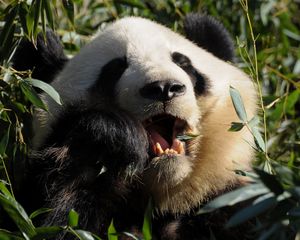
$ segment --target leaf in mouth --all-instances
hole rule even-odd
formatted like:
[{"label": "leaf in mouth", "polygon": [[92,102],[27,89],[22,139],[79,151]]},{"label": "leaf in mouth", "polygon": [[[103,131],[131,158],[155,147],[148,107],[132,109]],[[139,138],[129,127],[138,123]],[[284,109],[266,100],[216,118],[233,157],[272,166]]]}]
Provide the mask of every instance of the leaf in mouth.
[{"label": "leaf in mouth", "polygon": [[189,140],[193,139],[199,136],[198,134],[182,134],[184,135],[180,135],[176,136],[177,139],[181,141],[185,142]]}]

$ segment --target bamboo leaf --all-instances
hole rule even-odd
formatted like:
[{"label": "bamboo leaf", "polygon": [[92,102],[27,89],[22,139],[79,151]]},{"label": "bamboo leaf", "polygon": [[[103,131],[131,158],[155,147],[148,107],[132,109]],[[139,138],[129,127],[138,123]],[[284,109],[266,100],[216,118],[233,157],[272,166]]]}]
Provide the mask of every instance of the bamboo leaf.
[{"label": "bamboo leaf", "polygon": [[92,233],[89,232],[84,230],[74,230],[78,235],[80,238],[80,239],[85,240],[95,240],[95,239]]},{"label": "bamboo leaf", "polygon": [[32,219],[42,214],[47,213],[53,210],[49,208],[41,208],[37,210],[32,213],[31,213],[29,217],[31,218],[29,219]]},{"label": "bamboo leaf", "polygon": [[226,206],[232,206],[236,204],[260,195],[265,194],[269,192],[269,189],[265,187],[262,183],[255,183],[257,184],[252,184],[227,193],[216,198],[207,204],[202,208],[199,210],[198,214],[207,213]]},{"label": "bamboo leaf", "polygon": [[32,4],[34,16],[33,25],[33,34],[34,38],[36,38],[38,33],[38,25],[41,12],[42,2],[42,0],[35,0]]},{"label": "bamboo leaf", "polygon": [[8,231],[9,230],[0,229],[0,239],[3,240],[23,240],[25,239],[18,234]]},{"label": "bamboo leaf", "polygon": [[15,199],[8,195],[1,193],[0,194],[0,204],[1,204],[3,208],[18,227],[21,232],[25,235],[29,237],[33,237],[36,233],[35,228],[27,214],[23,208]]},{"label": "bamboo leaf", "polygon": [[230,93],[232,102],[234,106],[236,112],[238,116],[241,121],[246,122],[247,120],[247,116],[245,108],[241,97],[239,92],[234,88],[231,85],[230,88]]},{"label": "bamboo leaf", "polygon": [[36,234],[33,238],[32,236],[32,240],[39,240],[50,239],[54,239],[57,235],[63,231],[64,231],[64,228],[59,226],[48,226],[44,227],[39,227],[34,230],[36,230]]},{"label": "bamboo leaf", "polygon": [[2,158],[5,154],[6,150],[9,140],[10,130],[11,124],[9,124],[8,127],[5,132],[1,139],[0,144],[0,156],[2,156]]},{"label": "bamboo leaf", "polygon": [[127,6],[134,7],[141,9],[145,9],[145,5],[140,1],[134,0],[118,0],[118,2],[117,0],[118,4],[122,4]]},{"label": "bamboo leaf", "polygon": [[264,153],[266,150],[266,146],[264,141],[257,127],[252,127],[251,130],[254,137],[255,142],[258,148],[262,150]]},{"label": "bamboo leaf", "polygon": [[113,223],[113,220],[112,220],[110,225],[108,229],[108,235],[107,233],[108,237],[108,240],[118,240],[118,235]]},{"label": "bamboo leaf", "polygon": [[70,23],[74,26],[74,5],[73,0],[62,0],[63,6],[66,11],[68,19],[69,19]]},{"label": "bamboo leaf", "polygon": [[277,196],[283,193],[284,191],[283,187],[281,185],[278,181],[275,175],[268,174],[268,173],[264,171],[259,169],[255,169],[255,171],[259,176],[261,180],[264,184],[267,187]]},{"label": "bamboo leaf", "polygon": [[47,108],[38,95],[34,89],[25,81],[20,81],[20,87],[23,93],[32,104],[33,104],[37,107],[41,108],[45,110],[47,110]]},{"label": "bamboo leaf", "polygon": [[142,229],[143,236],[145,240],[151,240],[152,238],[152,210],[153,212],[152,200],[150,199],[147,206],[144,216],[144,219]]},{"label": "bamboo leaf", "polygon": [[257,216],[276,205],[276,197],[273,196],[268,198],[256,203],[256,204],[250,206],[243,209],[237,213],[232,217],[230,219],[226,225],[227,228],[233,227],[245,222],[246,221],[251,219],[252,218]]},{"label": "bamboo leaf", "polygon": [[233,122],[232,121],[231,126],[228,130],[229,131],[233,131],[234,132],[239,131],[244,127],[244,123],[238,122]]},{"label": "bamboo leaf", "polygon": [[14,7],[13,7],[9,5],[5,11],[8,11],[7,15],[6,15],[4,20],[5,22],[5,24],[2,30],[1,29],[0,40],[0,47],[2,47],[4,45],[8,38],[9,34],[11,31],[12,26],[14,25],[13,22],[15,19],[18,12],[19,5],[18,7],[18,5]]},{"label": "bamboo leaf", "polygon": [[54,24],[53,15],[50,3],[51,2],[47,0],[43,0],[43,7],[45,11],[48,23],[49,24],[51,29],[54,29]]},{"label": "bamboo leaf", "polygon": [[60,105],[62,105],[61,99],[57,91],[50,85],[42,81],[35,79],[29,78],[24,81],[26,81],[33,86],[38,88],[42,90],[50,96],[54,101]]},{"label": "bamboo leaf", "polygon": [[27,37],[29,36],[29,31],[27,25],[27,16],[29,12],[29,9],[27,4],[25,3],[27,2],[21,2],[20,5],[19,10],[19,14],[20,22],[24,32]]},{"label": "bamboo leaf", "polygon": [[68,216],[68,225],[73,228],[73,227],[77,227],[78,225],[79,216],[77,212],[75,210],[71,209]]}]

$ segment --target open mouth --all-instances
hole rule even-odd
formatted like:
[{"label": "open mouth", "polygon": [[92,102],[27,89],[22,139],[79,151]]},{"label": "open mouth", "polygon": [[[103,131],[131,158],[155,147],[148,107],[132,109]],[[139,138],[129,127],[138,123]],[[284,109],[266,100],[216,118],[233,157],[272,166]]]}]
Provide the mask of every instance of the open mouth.
[{"label": "open mouth", "polygon": [[188,125],[186,121],[168,114],[161,114],[152,117],[144,121],[144,126],[149,136],[152,153],[156,156],[160,156],[164,154],[173,155],[185,155],[186,151],[185,142],[178,139],[178,136],[183,135],[185,131],[188,127]]}]

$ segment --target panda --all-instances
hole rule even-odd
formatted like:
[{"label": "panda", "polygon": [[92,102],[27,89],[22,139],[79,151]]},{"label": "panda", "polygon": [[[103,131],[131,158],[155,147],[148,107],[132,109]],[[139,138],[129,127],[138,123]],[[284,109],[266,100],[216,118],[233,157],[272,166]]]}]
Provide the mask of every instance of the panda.
[{"label": "panda", "polygon": [[[225,229],[224,226],[233,209],[201,215],[195,214],[201,206],[223,193],[244,185],[247,181],[233,171],[238,168],[250,169],[254,153],[252,146],[253,138],[250,132],[245,129],[238,132],[228,132],[231,122],[239,121],[230,98],[229,87],[233,86],[241,93],[249,119],[256,114],[256,93],[254,84],[243,72],[233,65],[234,59],[233,41],[222,24],[210,16],[193,13],[186,16],[184,23],[185,37],[156,22],[139,17],[128,17],[115,21],[98,34],[72,59],[67,59],[57,35],[47,30],[45,43],[43,35],[38,37],[36,49],[28,42],[23,42],[15,53],[14,66],[17,70],[33,69],[32,76],[49,83],[59,92],[63,104],[59,105],[43,92],[41,96],[49,111],[36,109],[34,122],[33,153],[28,162],[27,173],[31,188],[30,198],[25,205],[34,207],[41,206],[53,209],[42,221],[44,225],[66,225],[69,210],[73,209],[79,213],[79,227],[107,238],[107,229],[112,220],[118,232],[131,232],[139,236],[145,210],[150,198],[153,203],[152,239],[209,239],[213,236],[217,239],[248,239],[248,228],[242,226],[236,229]],[[73,239],[67,235],[60,235],[58,239]]]}]

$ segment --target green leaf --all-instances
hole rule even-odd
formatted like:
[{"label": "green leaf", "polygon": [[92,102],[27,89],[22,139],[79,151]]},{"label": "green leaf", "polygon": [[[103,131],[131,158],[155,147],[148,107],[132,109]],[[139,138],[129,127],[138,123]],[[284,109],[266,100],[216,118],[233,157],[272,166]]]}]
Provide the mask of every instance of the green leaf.
[{"label": "green leaf", "polygon": [[21,232],[25,235],[29,237],[33,237],[36,233],[35,228],[27,214],[21,205],[13,198],[7,195],[0,193],[0,204],[1,204],[3,208],[18,227]]},{"label": "green leaf", "polygon": [[68,18],[72,25],[74,25],[74,4],[72,0],[62,0],[63,6],[66,11],[67,15]]},{"label": "green leaf", "polygon": [[251,130],[256,144],[258,148],[262,150],[264,153],[266,150],[266,146],[264,141],[257,127],[252,127]]},{"label": "green leaf", "polygon": [[153,208],[152,199],[149,199],[149,201],[146,209],[144,215],[144,219],[142,229],[143,236],[145,240],[151,240],[152,238],[152,214]]},{"label": "green leaf", "polygon": [[255,169],[255,171],[259,176],[261,180],[264,184],[267,187],[277,196],[283,193],[284,191],[283,187],[282,186],[278,181],[275,175],[268,174],[268,173],[264,171],[259,169]]},{"label": "green leaf", "polygon": [[199,136],[200,135],[194,134],[183,134],[185,135],[180,135],[176,136],[177,139],[184,142],[195,138]]},{"label": "green leaf", "polygon": [[231,206],[244,201],[260,195],[265,194],[269,192],[269,189],[265,187],[262,183],[255,183],[257,184],[252,184],[227,193],[220,196],[211,201],[198,211],[198,214],[207,213],[226,206]]},{"label": "green leaf", "polygon": [[251,128],[260,126],[259,125],[260,121],[258,117],[256,116],[255,116],[248,122],[248,126]]},{"label": "green leaf", "polygon": [[295,109],[295,104],[297,103],[299,98],[300,92],[299,90],[294,90],[293,92],[289,94],[286,102],[285,110],[289,113],[293,113],[294,107]]},{"label": "green leaf", "polygon": [[0,230],[0,239],[3,240],[23,240],[25,239],[18,234],[13,233],[7,230],[1,229]]},{"label": "green leaf", "polygon": [[2,138],[1,137],[0,146],[0,156],[4,156],[6,151],[7,146],[9,141],[10,130],[11,124],[9,124],[8,127],[5,132]]},{"label": "green leaf", "polygon": [[42,81],[35,79],[34,79],[30,78],[32,79],[27,79],[25,80],[32,84],[32,86],[36,87],[42,90],[50,96],[54,101],[60,105],[62,105],[61,99],[57,91],[50,85]]},{"label": "green leaf", "polygon": [[43,0],[43,7],[45,11],[48,23],[49,24],[51,29],[54,29],[54,25],[53,16],[52,10],[50,4],[51,1],[47,0]]},{"label": "green leaf", "polygon": [[230,218],[226,225],[227,228],[233,227],[245,222],[245,221],[250,220],[250,219],[259,215],[269,209],[275,206],[277,202],[276,199],[276,197],[272,196],[256,203],[255,204],[245,208],[240,211]]},{"label": "green leaf", "polygon": [[14,25],[13,22],[15,19],[18,12],[18,10],[19,6],[17,5],[13,7],[9,5],[8,5],[7,9],[4,10],[8,12],[6,15],[4,19],[5,24],[1,31],[0,38],[0,47],[2,48],[5,44],[8,38],[9,34],[11,31],[11,29],[13,26]]},{"label": "green leaf", "polygon": [[134,0],[120,0],[116,1],[120,4],[123,4],[131,7],[135,7],[141,9],[145,9],[145,5],[140,1]]},{"label": "green leaf", "polygon": [[64,228],[59,226],[49,226],[45,227],[39,227],[35,229],[36,231],[36,235],[30,240],[39,240],[50,239],[54,239],[57,235],[63,231],[64,231]]},{"label": "green leaf", "polygon": [[29,13],[29,9],[27,4],[25,3],[27,2],[21,2],[20,5],[19,10],[19,14],[20,22],[24,32],[28,37],[29,35],[29,30],[28,32],[27,22],[26,17],[27,19],[27,14]]},{"label": "green leaf", "polygon": [[232,101],[233,104],[236,112],[240,120],[244,122],[247,122],[247,116],[243,102],[239,92],[236,89],[231,86],[230,87],[230,93]]},{"label": "green leaf", "polygon": [[2,64],[2,62],[8,58],[11,53],[13,44],[14,34],[16,26],[14,22],[15,19],[18,12],[19,5],[14,6],[12,5],[8,5],[8,7],[3,11],[7,12],[7,14],[4,19],[5,24],[0,33],[0,64]]},{"label": "green leaf", "polygon": [[42,4],[42,0],[34,0],[32,7],[33,7],[34,18],[33,25],[33,31],[32,29],[33,33],[35,39],[38,33],[38,25],[40,16],[42,9],[41,10]]},{"label": "green leaf", "polygon": [[28,99],[31,103],[32,103],[37,107],[41,108],[45,110],[47,110],[47,108],[42,101],[34,89],[25,81],[20,81],[20,87],[23,93]]},{"label": "green leaf", "polygon": [[84,230],[74,230],[78,235],[80,238],[80,239],[85,240],[95,240],[95,239],[92,233],[89,232]]},{"label": "green leaf", "polygon": [[131,233],[127,232],[122,232],[122,234],[124,234],[126,236],[130,237],[130,239],[137,240],[142,240],[140,239]]},{"label": "green leaf", "polygon": [[52,211],[52,209],[48,208],[41,208],[37,210],[32,213],[31,213],[29,217],[31,218],[29,219],[32,219],[42,214],[47,213]]},{"label": "green leaf", "polygon": [[71,227],[76,227],[78,226],[78,222],[79,216],[77,212],[75,210],[71,209],[68,216],[68,225]]},{"label": "green leaf", "polygon": [[44,5],[43,2],[44,4],[44,0],[42,0],[40,14],[41,16],[40,17],[41,19],[42,31],[44,39],[46,39],[46,24],[45,13],[43,5]]},{"label": "green leaf", "polygon": [[7,183],[2,180],[0,182],[0,189],[2,193],[6,196],[13,198],[11,193],[10,192],[7,188],[7,187],[5,186],[9,184]]},{"label": "green leaf", "polygon": [[118,235],[113,223],[113,220],[112,220],[108,229],[108,240],[118,240]]},{"label": "green leaf", "polygon": [[234,132],[239,131],[244,127],[244,123],[238,122],[233,122],[232,121],[231,126],[228,130],[229,131],[233,131]]},{"label": "green leaf", "polygon": [[34,18],[34,8],[32,4],[31,7],[30,6],[29,11],[26,17],[26,23],[28,31],[29,38],[32,39],[33,39],[33,34]]}]

